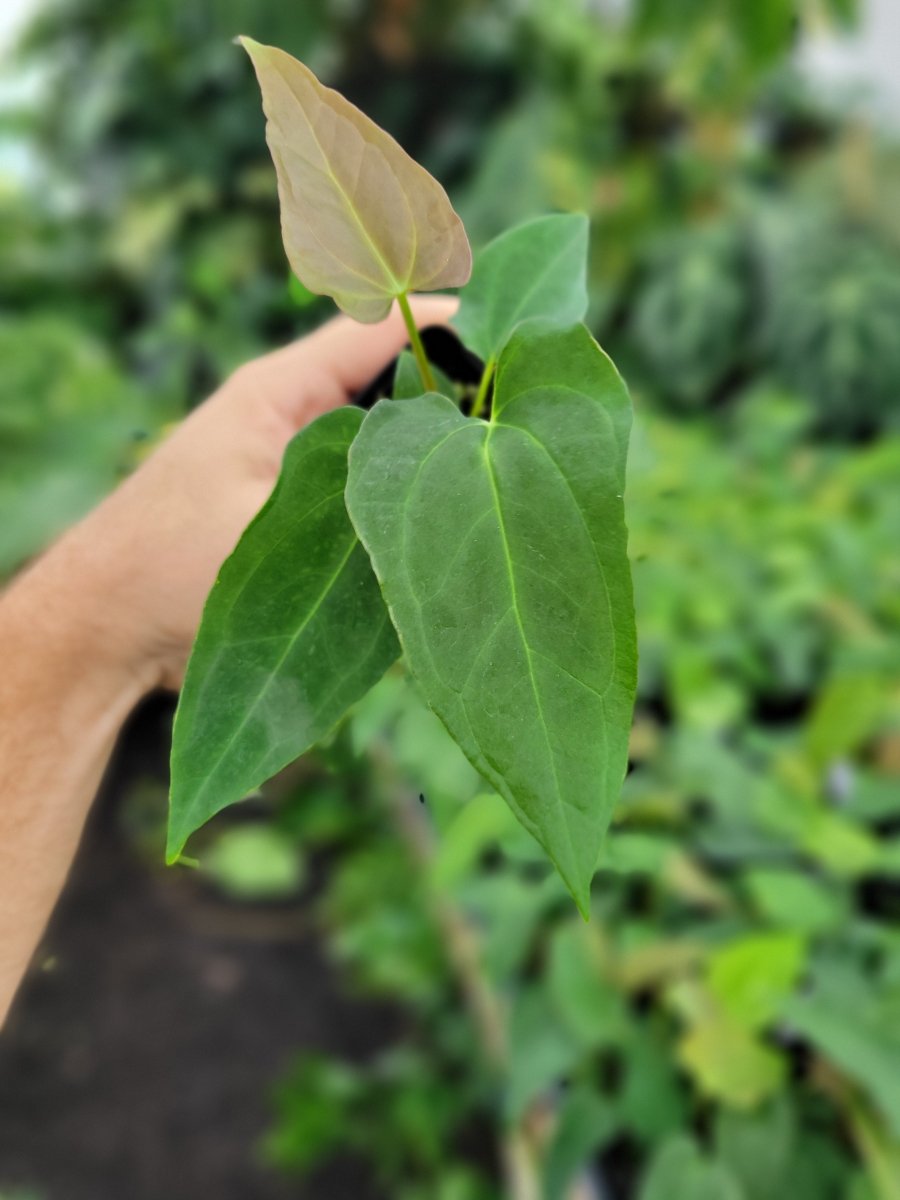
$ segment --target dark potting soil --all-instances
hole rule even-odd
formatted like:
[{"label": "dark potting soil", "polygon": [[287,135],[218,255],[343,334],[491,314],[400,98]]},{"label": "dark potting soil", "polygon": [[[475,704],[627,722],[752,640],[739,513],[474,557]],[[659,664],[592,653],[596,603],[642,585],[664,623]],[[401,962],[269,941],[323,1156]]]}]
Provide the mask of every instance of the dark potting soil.
[{"label": "dark potting soil", "polygon": [[144,862],[119,831],[117,809],[128,784],[137,777],[163,774],[170,733],[171,701],[154,699],[132,720],[93,816],[69,882],[0,1042],[0,1190],[27,1187],[37,1200],[190,1200],[205,1195],[218,1200],[378,1200],[362,1163],[337,1162],[309,1181],[286,1180],[264,1165],[257,1146],[272,1122],[271,1091],[298,1051],[312,1049],[359,1062],[396,1037],[401,1021],[393,1011],[350,1002],[325,959],[300,905],[293,912],[237,908],[185,885],[187,872],[166,871]]}]

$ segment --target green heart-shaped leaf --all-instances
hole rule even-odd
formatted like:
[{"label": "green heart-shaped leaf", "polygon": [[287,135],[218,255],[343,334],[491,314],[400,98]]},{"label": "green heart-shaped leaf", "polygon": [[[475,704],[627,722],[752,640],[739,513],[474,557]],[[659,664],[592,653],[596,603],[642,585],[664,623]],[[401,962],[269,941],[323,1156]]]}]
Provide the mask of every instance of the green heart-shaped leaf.
[{"label": "green heart-shaped leaf", "polygon": [[220,809],[243,798],[328,733],[350,705],[367,692],[399,654],[398,644],[368,559],[347,516],[344,501],[348,449],[362,422],[362,411],[348,407],[324,415],[299,433],[289,446],[277,487],[223,566],[207,602],[184,683],[174,725],[168,859],[176,858],[188,836]]},{"label": "green heart-shaped leaf", "polygon": [[530,327],[514,335],[500,359],[492,420],[467,419],[445,398],[435,394],[399,401],[380,401],[368,415],[351,451],[347,493],[348,509],[375,568],[410,665],[429,702],[477,769],[505,797],[522,823],[543,844],[585,914],[598,850],[624,775],[636,671],[635,633],[622,498],[631,409],[625,386],[611,363],[582,326],[563,331]]},{"label": "green heart-shaped leaf", "polygon": [[464,228],[440,184],[402,149],[396,141],[338,93],[322,85],[306,66],[280,49],[241,38],[256,71],[268,120],[266,136],[277,172],[283,236],[287,256],[297,277],[313,293],[330,295],[346,313],[365,323],[386,317],[394,297],[403,293],[460,286],[469,278],[472,257]]},{"label": "green heart-shaped leaf", "polygon": [[460,304],[454,323],[467,346],[486,361],[496,358],[516,327],[525,321],[538,318],[552,321],[561,327],[568,327],[582,320],[587,309],[586,270],[589,229],[588,217],[578,214],[563,214],[536,218],[502,234],[477,255],[471,279],[461,293]]}]

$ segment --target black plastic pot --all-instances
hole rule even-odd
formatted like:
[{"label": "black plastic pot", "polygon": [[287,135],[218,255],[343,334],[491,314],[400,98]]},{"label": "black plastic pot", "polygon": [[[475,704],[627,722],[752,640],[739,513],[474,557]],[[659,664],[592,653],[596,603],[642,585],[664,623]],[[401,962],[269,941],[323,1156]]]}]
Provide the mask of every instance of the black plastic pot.
[{"label": "black plastic pot", "polygon": [[[480,381],[484,367],[482,361],[465,347],[453,331],[445,326],[429,326],[420,331],[428,360],[452,381],[465,386],[476,386]],[[381,398],[391,397],[398,358],[396,358],[353,398],[353,404],[368,410]]]}]

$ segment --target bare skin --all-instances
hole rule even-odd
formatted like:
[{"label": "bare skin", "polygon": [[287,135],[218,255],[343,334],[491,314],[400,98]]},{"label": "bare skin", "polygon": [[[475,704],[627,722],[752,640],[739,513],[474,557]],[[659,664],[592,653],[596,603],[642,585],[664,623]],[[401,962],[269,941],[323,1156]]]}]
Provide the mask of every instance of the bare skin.
[{"label": "bare skin", "polygon": [[[383,323],[364,327],[341,317],[304,339],[242,367],[177,429],[138,471],[6,590],[0,603],[0,1026],[68,873],[92,801],[123,721],[141,697],[155,688],[179,686],[206,597],[220,565],[275,484],[285,446],[300,427],[347,400],[396,355],[408,338],[396,308]],[[419,326],[447,321],[456,307],[454,299],[422,297],[412,304]]]}]

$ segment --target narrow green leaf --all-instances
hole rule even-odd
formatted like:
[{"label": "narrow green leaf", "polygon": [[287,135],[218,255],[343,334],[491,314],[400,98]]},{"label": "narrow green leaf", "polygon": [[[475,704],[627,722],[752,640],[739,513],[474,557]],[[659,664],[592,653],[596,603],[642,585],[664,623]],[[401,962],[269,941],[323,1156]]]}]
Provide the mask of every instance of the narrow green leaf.
[{"label": "narrow green leaf", "polygon": [[380,677],[400,651],[370,565],[347,516],[344,501],[348,449],[363,419],[360,410],[348,407],[324,415],[297,435],[289,446],[278,486],[224,565],[208,600],[184,683],[174,725],[168,859],[174,860],[189,834],[224,807],[239,800],[318,741]]},{"label": "narrow green leaf", "polygon": [[421,374],[415,358],[411,351],[405,350],[400,354],[395,371],[393,387],[393,398],[397,400],[402,399],[409,399],[423,394],[423,386]]},{"label": "narrow green leaf", "polygon": [[[420,371],[412,352],[405,350],[398,357],[393,386],[393,399],[406,399],[421,396],[424,390]],[[432,370],[440,393],[454,400],[454,387],[445,374],[431,363]]]},{"label": "narrow green leaf", "polygon": [[347,496],[349,512],[376,570],[413,673],[429,702],[476,768],[507,800],[521,822],[547,850],[584,913],[599,848],[625,771],[636,667],[633,613],[622,500],[630,411],[626,388],[611,363],[581,325],[565,331],[531,325],[511,339],[500,361],[491,423],[465,418],[447,399],[433,394],[402,401],[382,401],[368,414],[351,452]]},{"label": "narrow green leaf", "polygon": [[538,318],[552,321],[561,327],[568,327],[582,320],[587,310],[586,270],[589,228],[588,218],[580,214],[560,214],[531,220],[500,235],[476,257],[471,279],[461,293],[460,307],[453,321],[467,346],[486,361],[498,355],[517,326],[527,320]]}]

